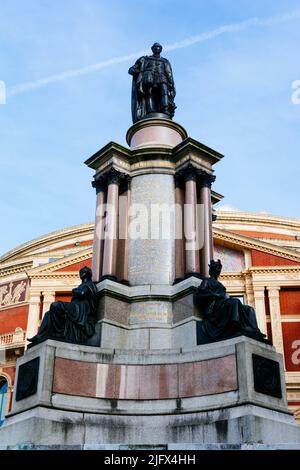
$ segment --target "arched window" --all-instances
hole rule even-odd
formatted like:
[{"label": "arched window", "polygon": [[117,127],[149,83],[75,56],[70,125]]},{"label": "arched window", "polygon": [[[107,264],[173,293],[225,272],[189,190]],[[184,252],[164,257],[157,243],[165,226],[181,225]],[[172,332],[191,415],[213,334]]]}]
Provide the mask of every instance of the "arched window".
[{"label": "arched window", "polygon": [[6,411],[7,409],[8,383],[5,377],[1,376],[0,379],[0,426],[2,425],[5,419]]}]

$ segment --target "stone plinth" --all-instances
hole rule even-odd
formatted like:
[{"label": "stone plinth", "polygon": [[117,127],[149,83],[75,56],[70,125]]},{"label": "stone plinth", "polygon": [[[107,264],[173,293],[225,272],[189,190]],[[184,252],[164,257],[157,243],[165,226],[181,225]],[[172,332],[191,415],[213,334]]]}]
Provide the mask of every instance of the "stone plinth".
[{"label": "stone plinth", "polygon": [[193,295],[201,280],[193,276],[174,285],[164,284],[149,284],[133,286],[126,286],[110,280],[104,280],[97,285],[100,298],[98,309],[99,326],[101,326],[101,338],[99,337],[98,342],[92,344],[107,348],[146,349],[153,350],[167,348],[190,348],[196,346],[196,323],[199,317],[193,302]]},{"label": "stone plinth", "polygon": [[127,142],[132,150],[150,147],[168,147],[173,148],[187,137],[187,133],[183,127],[177,123],[168,119],[155,119],[151,118],[149,119],[141,120],[134,124],[128,131],[126,137]]},{"label": "stone plinth", "polygon": [[[300,443],[300,431],[287,407],[282,356],[276,353],[274,348],[243,337],[183,350],[135,351],[106,349],[72,345],[51,341],[32,348],[18,361],[16,384],[12,412],[0,432],[1,446],[23,445],[104,446],[120,444],[135,445],[202,445],[267,444],[275,446],[289,445],[293,446]],[[39,362],[38,372],[27,375],[26,387],[19,388],[19,378],[26,365],[35,363]]]}]

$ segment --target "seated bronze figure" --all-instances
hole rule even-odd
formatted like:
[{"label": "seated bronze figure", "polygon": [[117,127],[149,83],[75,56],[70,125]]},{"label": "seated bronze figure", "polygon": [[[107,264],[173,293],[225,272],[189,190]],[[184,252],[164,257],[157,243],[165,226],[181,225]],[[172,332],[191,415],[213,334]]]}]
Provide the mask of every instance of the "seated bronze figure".
[{"label": "seated bronze figure", "polygon": [[95,284],[92,281],[92,270],[86,266],[81,269],[79,273],[82,283],[76,288],[72,289],[72,298],[71,302],[58,301],[52,303],[49,310],[44,316],[38,332],[34,337],[27,339],[30,343],[29,348],[48,339],[58,340],[78,344],[87,344],[87,340],[94,335],[95,331],[96,315],[96,304],[97,292]]},{"label": "seated bronze figure", "polygon": [[203,279],[194,296],[195,304],[202,315],[203,321],[197,322],[197,344],[205,344],[230,338],[243,335],[270,344],[265,335],[259,330],[254,309],[248,305],[244,305],[238,298],[228,296],[224,286],[218,279],[222,269],[222,265],[219,259],[218,261],[211,261],[209,268],[210,277]]}]

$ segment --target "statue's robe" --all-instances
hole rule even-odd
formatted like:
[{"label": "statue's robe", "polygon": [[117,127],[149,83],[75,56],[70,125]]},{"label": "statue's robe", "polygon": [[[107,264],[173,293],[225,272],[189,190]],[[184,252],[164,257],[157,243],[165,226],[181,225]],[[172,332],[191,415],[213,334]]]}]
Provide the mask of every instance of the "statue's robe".
[{"label": "statue's robe", "polygon": [[[169,94],[169,112],[171,119],[174,115],[174,112],[176,107],[174,103],[175,89],[172,70],[170,63],[168,60],[162,57],[157,58],[152,56],[141,56],[129,70],[129,74],[133,75],[132,86],[131,106],[132,112],[132,119],[134,123],[147,117],[147,111],[145,94],[145,90],[143,89],[143,85],[152,85],[154,90],[159,84],[165,84],[174,91],[174,95]],[[155,102],[157,108],[155,112],[160,113],[161,111],[159,102]]]},{"label": "statue's robe", "polygon": [[251,337],[260,341],[264,341],[265,335],[259,330],[254,309],[248,305],[244,305],[238,298],[227,296],[225,287],[217,280],[213,278],[205,278],[195,293],[195,303],[202,315],[203,321],[198,322],[197,331],[197,344],[204,344],[225,339],[239,335],[243,335]]},{"label": "statue's robe", "polygon": [[92,281],[82,282],[80,286],[72,290],[72,298],[71,302],[58,301],[51,304],[49,311],[45,314],[37,335],[33,338],[32,345],[39,343],[48,339],[57,339],[78,344],[86,344],[87,340],[95,334],[96,310],[96,297],[97,293],[95,285]]}]

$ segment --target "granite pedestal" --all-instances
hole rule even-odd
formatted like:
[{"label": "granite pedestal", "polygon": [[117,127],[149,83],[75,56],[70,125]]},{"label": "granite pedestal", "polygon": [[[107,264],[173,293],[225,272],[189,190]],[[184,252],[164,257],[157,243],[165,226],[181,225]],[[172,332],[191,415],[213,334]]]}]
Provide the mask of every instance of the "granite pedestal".
[{"label": "granite pedestal", "polygon": [[272,347],[245,337],[239,337],[213,344],[186,349],[154,350],[120,350],[71,345],[50,340],[29,350],[18,362],[16,382],[12,411],[0,433],[0,439],[2,447],[75,446],[82,448],[104,448],[147,445],[173,449],[178,445],[189,448],[216,446],[267,445],[275,447],[300,447],[300,431],[287,407],[282,358]]}]

